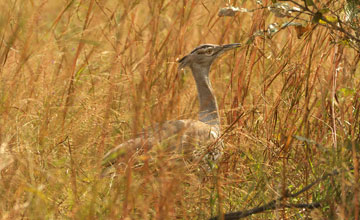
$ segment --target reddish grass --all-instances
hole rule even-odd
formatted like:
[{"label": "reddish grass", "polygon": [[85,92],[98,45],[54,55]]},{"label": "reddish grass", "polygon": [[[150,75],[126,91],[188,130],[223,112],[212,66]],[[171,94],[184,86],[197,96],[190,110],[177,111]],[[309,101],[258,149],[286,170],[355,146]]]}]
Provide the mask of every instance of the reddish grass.
[{"label": "reddish grass", "polygon": [[[246,43],[256,31],[266,28],[270,23],[286,21],[272,15],[266,9],[248,13],[241,13],[234,17],[218,17],[217,12],[225,3],[206,1],[93,1],[13,1],[1,3],[0,24],[1,35],[0,52],[0,215],[2,219],[61,219],[65,218],[84,219],[205,219],[222,213],[252,208],[285,194],[302,188],[326,172],[336,169],[358,166],[359,138],[359,90],[360,86],[359,57],[352,49],[331,43],[329,31],[321,27],[314,28],[299,39],[294,28],[290,27],[281,31],[270,39],[259,36]],[[146,162],[142,169],[120,168],[115,178],[99,178],[101,159],[105,151],[134,136],[140,130],[155,123],[171,119],[197,118],[197,97],[190,71],[178,72],[176,60],[201,43],[229,43],[242,42],[244,47],[224,56],[213,65],[211,78],[220,107],[223,131],[240,116],[243,117],[223,136],[227,147],[218,172],[210,173],[204,182],[195,173],[168,162],[166,157],[158,155],[155,162]],[[358,212],[358,172],[346,172],[323,182],[297,198],[284,201],[291,203],[322,202],[322,208],[314,211],[293,209],[282,209],[255,215],[253,219],[274,219],[327,218],[352,219]],[[256,8],[252,2],[245,2],[238,7]]]}]

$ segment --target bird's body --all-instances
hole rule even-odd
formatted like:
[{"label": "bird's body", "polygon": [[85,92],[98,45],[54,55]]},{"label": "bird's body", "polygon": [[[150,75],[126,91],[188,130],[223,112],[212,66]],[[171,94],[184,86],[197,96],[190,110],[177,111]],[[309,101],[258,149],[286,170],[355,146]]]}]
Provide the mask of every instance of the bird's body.
[{"label": "bird's body", "polygon": [[[120,158],[126,154],[131,153],[135,156],[142,155],[145,151],[147,153],[159,150],[169,152],[176,152],[177,156],[185,156],[185,158],[192,160],[195,158],[199,158],[205,155],[207,150],[207,146],[209,146],[216,141],[220,134],[218,129],[216,126],[212,126],[197,120],[186,119],[180,120],[168,121],[150,128],[138,135],[138,137],[131,139],[119,145],[108,152],[105,156],[104,162],[110,165],[119,158]],[[220,151],[219,153],[214,154],[212,160],[216,160],[220,155]],[[186,155],[193,155],[190,157],[186,157]]]},{"label": "bird's body", "polygon": [[127,141],[119,145],[110,151],[104,156],[103,163],[106,166],[113,164],[123,155],[131,152],[136,155],[146,151],[151,151],[156,146],[165,148],[165,151],[179,153],[189,158],[203,157],[207,159],[216,160],[221,156],[222,150],[222,142],[211,148],[207,148],[218,139],[220,135],[220,122],[217,104],[209,78],[210,66],[215,59],[226,51],[239,47],[241,44],[229,44],[220,46],[218,45],[204,44],[194,49],[191,53],[179,60],[179,70],[187,66],[191,69],[196,83],[200,105],[199,120],[193,120],[189,119],[169,121],[155,126],[145,131],[136,138]]}]

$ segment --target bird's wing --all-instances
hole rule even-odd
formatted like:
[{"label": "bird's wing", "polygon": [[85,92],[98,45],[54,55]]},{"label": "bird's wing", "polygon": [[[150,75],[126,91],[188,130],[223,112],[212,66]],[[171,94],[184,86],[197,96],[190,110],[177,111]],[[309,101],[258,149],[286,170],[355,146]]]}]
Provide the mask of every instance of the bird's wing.
[{"label": "bird's wing", "polygon": [[168,121],[158,125],[151,129],[149,129],[138,137],[127,141],[119,145],[106,153],[103,159],[103,165],[108,166],[115,163],[120,158],[126,154],[140,154],[145,151],[146,152],[156,149],[179,152],[186,154],[195,152],[199,148],[204,148],[216,140],[219,135],[219,127],[209,125],[200,121],[192,120],[175,120],[173,121]]}]

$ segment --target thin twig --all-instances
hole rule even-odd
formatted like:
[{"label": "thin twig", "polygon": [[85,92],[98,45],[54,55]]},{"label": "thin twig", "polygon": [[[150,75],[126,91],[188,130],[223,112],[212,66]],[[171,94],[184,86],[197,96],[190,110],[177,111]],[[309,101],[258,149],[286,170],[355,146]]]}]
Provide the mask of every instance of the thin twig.
[{"label": "thin twig", "polygon": [[[286,198],[293,198],[307,191],[313,187],[315,185],[328,178],[329,177],[338,175],[341,172],[337,170],[333,170],[332,172],[328,173],[326,173],[321,177],[317,179],[297,192],[290,194],[286,194],[282,196],[277,199],[275,199],[266,204],[262,206],[242,211],[227,213],[225,214],[223,219],[226,220],[235,220],[239,219],[255,214],[263,212],[268,210],[272,210],[280,208],[304,208],[311,209],[320,207],[322,205],[318,202],[316,202],[308,204],[281,204],[281,201]],[[215,220],[222,219],[218,216],[217,216],[213,218],[210,218],[210,220]],[[348,169],[353,171],[353,168]]]}]

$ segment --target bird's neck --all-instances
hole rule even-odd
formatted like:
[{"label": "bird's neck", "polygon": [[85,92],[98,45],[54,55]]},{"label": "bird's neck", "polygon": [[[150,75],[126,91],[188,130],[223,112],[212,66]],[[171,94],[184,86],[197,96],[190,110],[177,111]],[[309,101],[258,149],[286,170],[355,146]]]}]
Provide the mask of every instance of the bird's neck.
[{"label": "bird's neck", "polygon": [[220,126],[220,121],[218,111],[218,107],[215,96],[214,96],[211,84],[209,79],[209,75],[210,67],[206,68],[204,68],[197,66],[191,66],[191,68],[196,84],[198,93],[198,97],[200,104],[199,120],[207,124]]}]

